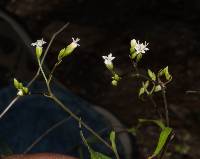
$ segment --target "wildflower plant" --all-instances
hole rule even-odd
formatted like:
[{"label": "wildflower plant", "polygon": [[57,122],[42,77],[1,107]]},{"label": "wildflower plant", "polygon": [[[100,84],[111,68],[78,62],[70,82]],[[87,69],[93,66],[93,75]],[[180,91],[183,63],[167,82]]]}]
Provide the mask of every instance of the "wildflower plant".
[{"label": "wildflower plant", "polygon": [[[156,149],[150,157],[149,155],[149,159],[156,157],[161,158],[163,157],[167,148],[168,144],[171,140],[174,134],[172,129],[169,125],[168,109],[166,95],[166,85],[173,79],[169,71],[167,66],[156,73],[155,74],[152,70],[148,69],[146,74],[141,74],[138,67],[138,64],[149,49],[148,47],[148,43],[141,43],[133,39],[130,43],[130,59],[133,65],[134,71],[131,77],[141,78],[144,80],[141,85],[139,89],[139,97],[148,97],[153,103],[160,117],[159,119],[139,119],[139,125],[143,123],[149,122],[155,124],[160,127],[161,131],[158,141]],[[41,74],[48,90],[40,94],[53,101],[66,112],[72,117],[76,120],[79,125],[80,129],[83,127],[89,131],[89,132],[109,149],[112,151],[116,159],[120,159],[117,149],[116,140],[116,132],[111,130],[110,134],[109,141],[104,139],[88,125],[83,121],[62,102],[53,92],[51,87],[51,83],[53,75],[57,68],[63,61],[63,59],[72,54],[80,45],[79,43],[80,39],[76,38],[77,39],[72,38],[72,42],[58,52],[57,61],[49,73],[45,72],[43,68],[43,64],[48,52],[50,47],[56,36],[64,30],[69,24],[69,22],[65,25],[53,35],[45,50],[43,48],[47,43],[42,39],[35,42],[31,44],[35,49],[35,53],[38,64],[38,69],[36,73],[30,82],[26,86],[21,82],[14,78],[14,87],[17,89],[16,96],[10,103],[6,108],[0,115],[0,120],[15,103],[19,99],[23,96],[30,95],[34,94],[29,90],[29,88]],[[112,79],[111,83],[113,86],[117,86],[119,82],[123,79],[123,75],[118,74],[115,70],[114,61],[115,57],[110,53],[106,56],[102,56],[106,68],[110,71],[112,75],[111,79]],[[82,130],[80,130],[80,135],[91,156],[91,159],[110,159],[112,158],[102,153],[98,152],[91,147],[85,138]],[[163,119],[162,114],[154,101],[153,96],[156,92],[161,92],[163,97],[165,113],[165,119]],[[138,132],[134,127],[126,130],[127,132],[134,133]],[[33,145],[27,150],[30,150],[34,145]],[[138,128],[141,126],[136,126]]]},{"label": "wildflower plant", "polygon": [[[150,123],[156,124],[161,130],[159,138],[155,150],[152,155],[149,156],[148,159],[155,158],[153,157],[161,158],[163,157],[165,153],[169,143],[172,139],[174,135],[173,129],[169,126],[169,117],[167,101],[166,96],[166,92],[167,84],[171,82],[172,78],[171,74],[169,72],[168,66],[165,67],[161,69],[156,73],[151,70],[152,69],[147,69],[146,74],[141,73],[139,67],[138,69],[138,64],[149,49],[148,47],[149,43],[145,42],[141,43],[133,38],[130,43],[130,52],[129,56],[132,63],[133,68],[134,72],[131,72],[131,77],[138,78],[139,78],[143,80],[139,89],[138,94],[139,98],[141,98],[148,97],[153,104],[159,117],[158,119],[139,119],[136,128],[133,127],[127,130],[131,133],[135,135],[136,135],[137,130],[142,124],[147,122]],[[107,56],[103,56],[104,62],[104,63],[112,75],[112,85],[117,86],[119,81],[123,79],[123,75],[119,75],[114,71],[115,69],[112,60],[116,57],[112,57],[112,53]],[[159,93],[157,92],[161,92],[163,99],[165,113],[165,119],[163,119],[163,115],[161,112],[160,107],[158,107],[154,99],[154,94]]]},{"label": "wildflower plant", "polygon": [[[53,35],[45,50],[44,50],[43,46],[48,43],[43,40],[43,39],[37,41],[31,44],[35,49],[35,53],[38,64],[38,69],[36,73],[32,79],[26,86],[21,82],[19,82],[15,77],[13,81],[14,85],[14,87],[17,89],[16,96],[9,104],[6,108],[0,115],[0,120],[8,111],[21,97],[25,97],[27,95],[33,95],[33,93],[29,90],[30,86],[31,86],[41,74],[45,82],[47,89],[47,91],[38,93],[49,99],[53,101],[66,112],[79,123],[79,125],[87,130],[96,138],[102,143],[110,149],[116,157],[118,159],[119,159],[119,156],[116,148],[115,141],[115,132],[111,132],[110,142],[109,142],[104,139],[88,125],[83,121],[62,102],[53,92],[51,87],[51,83],[53,76],[53,75],[57,68],[63,61],[63,59],[70,55],[74,52],[76,48],[80,46],[79,42],[80,40],[79,38],[73,39],[75,38],[72,38],[72,42],[70,44],[66,45],[66,47],[60,50],[57,57],[57,61],[54,65],[49,74],[43,69],[43,64],[48,52],[50,47],[56,36],[64,30],[69,24],[68,22],[66,25],[65,25],[59,30],[55,33]],[[99,159],[97,158],[106,159],[111,159],[110,157],[96,151],[95,151],[85,142],[82,131],[81,131],[80,135],[82,135],[82,137],[83,141],[88,148],[89,151],[92,159]],[[31,146],[27,148],[26,153],[30,151],[35,145],[38,142],[34,142]],[[112,62],[112,59],[113,60],[112,55],[108,58],[107,62]],[[115,79],[117,79],[117,76],[115,76]]]}]

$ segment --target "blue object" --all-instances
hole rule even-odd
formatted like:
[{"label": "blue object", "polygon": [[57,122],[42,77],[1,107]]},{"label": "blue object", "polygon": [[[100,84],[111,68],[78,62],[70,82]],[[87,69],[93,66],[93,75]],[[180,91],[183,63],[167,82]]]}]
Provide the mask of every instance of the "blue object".
[{"label": "blue object", "polygon": [[[48,129],[58,122],[62,120],[67,117],[67,121],[46,136],[30,151],[31,153],[40,152],[49,152],[66,154],[75,156],[79,156],[79,148],[83,149],[84,154],[84,158],[89,158],[87,150],[82,141],[80,137],[80,130],[77,122],[59,107],[51,100],[39,95],[33,95],[31,96],[23,97],[19,100],[15,104],[0,121],[0,138],[4,140],[10,147],[14,153],[23,153],[28,146],[36,139]],[[95,131],[100,133],[103,138],[108,139],[111,128],[109,121],[106,121],[104,117],[97,112],[92,108],[92,105],[71,93],[70,91],[66,90],[55,84],[53,84],[53,90],[55,95],[71,110],[75,113]],[[0,93],[0,111],[2,112],[16,94],[16,90],[11,86],[1,90]],[[113,154],[105,145],[100,142],[92,144],[91,145],[94,150],[105,153],[110,156],[113,156]],[[45,86],[40,83],[32,85],[31,92],[44,92]],[[87,130],[83,129],[84,136],[87,138],[91,136],[91,135]],[[123,153],[123,148],[118,144],[119,151],[122,156]]]}]

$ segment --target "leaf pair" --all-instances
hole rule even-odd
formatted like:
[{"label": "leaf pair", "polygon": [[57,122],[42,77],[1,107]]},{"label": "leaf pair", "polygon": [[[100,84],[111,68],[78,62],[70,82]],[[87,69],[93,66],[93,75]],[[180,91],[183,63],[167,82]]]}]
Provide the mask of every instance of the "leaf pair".
[{"label": "leaf pair", "polygon": [[[88,149],[88,150],[90,154],[90,158],[93,159],[110,159],[112,158],[102,153],[96,151],[91,148],[84,136],[82,131],[80,131],[80,135],[83,141],[83,142]],[[118,155],[116,144],[116,133],[113,131],[111,131],[110,136],[110,140],[112,149],[115,154],[117,158],[119,158]]]},{"label": "leaf pair", "polygon": [[80,131],[80,135],[81,137],[83,142],[88,149],[88,150],[90,154],[90,158],[93,159],[111,159],[111,157],[105,155],[99,152],[93,150],[88,143],[84,136],[82,131]]},{"label": "leaf pair", "polygon": [[18,95],[22,96],[28,94],[29,91],[27,87],[23,86],[24,85],[15,78],[14,79],[14,87],[19,91],[18,94]]},{"label": "leaf pair", "polygon": [[158,77],[160,77],[164,75],[167,81],[171,81],[172,79],[172,77],[169,72],[168,67],[169,66],[165,67],[165,68],[160,70],[158,74]]}]

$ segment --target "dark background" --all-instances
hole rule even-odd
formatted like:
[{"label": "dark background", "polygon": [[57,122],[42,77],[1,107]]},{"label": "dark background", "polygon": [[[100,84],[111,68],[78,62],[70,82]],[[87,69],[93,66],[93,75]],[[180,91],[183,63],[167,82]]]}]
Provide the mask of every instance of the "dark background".
[{"label": "dark background", "polygon": [[[140,65],[142,72],[149,67],[156,72],[161,68],[168,65],[174,81],[169,85],[167,94],[169,105],[171,124],[175,129],[177,133],[177,138],[174,145],[178,144],[183,146],[184,148],[189,147],[189,151],[184,153],[176,148],[172,147],[174,158],[198,158],[200,155],[198,151],[200,144],[199,135],[200,131],[199,127],[200,117],[199,94],[187,94],[186,90],[196,90],[200,89],[200,54],[199,50],[200,38],[200,0],[167,0],[163,1],[157,0],[74,0],[0,0],[0,6],[20,23],[34,41],[42,37],[48,42],[54,32],[67,22],[70,22],[70,26],[60,35],[54,43],[47,58],[46,65],[51,68],[56,59],[59,50],[67,44],[71,42],[71,37],[80,37],[80,46],[73,55],[65,60],[62,66],[58,68],[55,77],[76,94],[94,104],[99,105],[109,110],[113,113],[127,126],[134,126],[137,122],[137,118],[146,117],[156,117],[152,106],[148,101],[142,102],[137,99],[138,86],[136,80],[130,79],[123,79],[117,88],[111,87],[111,77],[104,65],[101,56],[106,55],[111,51],[116,58],[114,63],[119,73],[123,73],[131,69],[131,64],[129,58],[129,47],[130,40],[134,38],[143,42],[148,41],[150,50],[145,56]],[[141,143],[142,146],[147,146],[152,147],[152,138]],[[156,98],[159,106],[163,107],[162,98],[158,95]],[[152,137],[157,135],[148,128]],[[143,148],[144,153],[149,151]],[[30,78],[24,77],[25,81]]]}]

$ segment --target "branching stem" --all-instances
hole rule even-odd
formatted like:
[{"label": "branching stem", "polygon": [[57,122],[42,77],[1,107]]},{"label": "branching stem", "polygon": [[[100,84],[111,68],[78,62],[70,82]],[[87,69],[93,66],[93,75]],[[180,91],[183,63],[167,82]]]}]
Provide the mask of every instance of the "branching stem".
[{"label": "branching stem", "polygon": [[[69,23],[66,23],[65,25],[56,32],[54,33],[47,47],[43,56],[41,60],[41,68],[43,64],[43,63],[48,52],[52,43],[56,37],[58,35],[65,29],[69,26]],[[2,118],[8,111],[18,100],[19,98],[20,100],[20,96],[16,96],[9,104],[0,115],[0,119],[2,119]],[[30,88],[30,87],[40,74],[40,70],[41,71],[39,67],[36,73],[29,83],[28,83],[26,87],[29,88]]]}]

